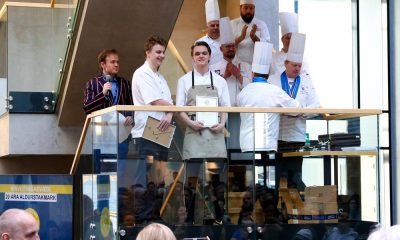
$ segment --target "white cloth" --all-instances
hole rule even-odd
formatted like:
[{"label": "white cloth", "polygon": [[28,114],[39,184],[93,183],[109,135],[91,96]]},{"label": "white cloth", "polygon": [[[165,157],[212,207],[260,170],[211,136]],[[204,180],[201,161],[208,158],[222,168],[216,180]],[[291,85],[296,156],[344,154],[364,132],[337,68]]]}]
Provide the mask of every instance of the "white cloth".
[{"label": "white cloth", "polygon": [[[192,71],[191,71],[181,77],[178,81],[176,100],[176,106],[185,106],[187,101],[188,91],[192,86]],[[228,87],[226,81],[222,77],[215,73],[211,73],[213,74],[213,83],[218,92],[218,96],[219,106],[230,106],[230,100]],[[210,71],[202,75],[195,70],[194,70],[194,85],[211,85]]]},{"label": "white cloth", "polygon": [[[279,50],[281,51],[274,53],[272,57],[272,61],[270,71],[270,75],[281,73],[284,71],[285,71],[285,67],[284,63],[286,59],[287,55],[283,50]],[[303,58],[302,67],[300,73],[301,74],[306,74],[311,75],[310,68],[306,57]]]},{"label": "white cloth", "polygon": [[[241,113],[240,140],[240,145],[243,152],[248,151],[266,151],[277,150],[277,146],[279,131],[279,125],[280,113]],[[238,95],[238,105],[242,107],[292,107],[296,108],[301,106],[299,102],[291,98],[281,89],[274,85],[267,83],[254,82],[247,85]]]},{"label": "white cloth", "polygon": [[250,32],[254,24],[257,24],[257,29],[256,34],[259,38],[261,42],[270,41],[270,36],[268,28],[265,22],[254,17],[252,21],[249,25],[243,21],[241,17],[231,20],[232,28],[235,38],[241,35],[242,29],[244,25],[248,25],[246,36],[243,41],[239,43],[237,50],[237,56],[244,61],[251,65],[253,59],[254,43],[250,37]]},{"label": "white cloth", "polygon": [[210,46],[211,50],[211,56],[209,64],[211,65],[223,59],[223,55],[220,49],[221,44],[220,43],[219,38],[214,40],[207,35],[206,35],[196,40],[196,42],[203,41],[207,43]]},{"label": "white cloth", "polygon": [[[146,62],[134,72],[132,80],[132,93],[134,105],[139,106],[148,105],[152,102],[156,100],[162,99],[172,104],[173,102],[171,97],[171,93],[168,86],[167,82],[163,76],[158,72],[153,72],[146,60]],[[135,124],[132,130],[132,138],[142,137],[143,132],[148,116],[151,116],[155,118],[160,120],[165,116],[165,112],[153,112],[135,111],[135,116],[134,118]]]},{"label": "white cloth", "polygon": [[[241,60],[237,57],[235,55],[235,57],[232,61],[232,62],[236,67],[240,66],[240,71],[243,78],[243,83],[241,84],[238,79],[234,76],[232,75],[227,78],[226,79],[229,91],[230,99],[231,106],[237,106],[236,102],[237,96],[239,93],[243,88],[244,87],[251,82],[251,66],[247,63]],[[213,65],[210,66],[210,69],[214,72],[218,74],[222,77],[223,77],[228,61],[224,59],[222,59],[222,60]]]},{"label": "white cloth", "polygon": [[[286,141],[290,141],[305,142],[306,122],[306,118],[312,115],[305,115],[296,117],[281,115],[280,127],[279,140]],[[312,82],[310,76],[306,74],[300,74],[301,81],[300,84],[296,99],[301,104],[303,108],[319,108],[320,104],[319,99]],[[276,74],[272,76],[271,75],[270,80],[271,84],[273,84],[281,88],[281,74]]]}]

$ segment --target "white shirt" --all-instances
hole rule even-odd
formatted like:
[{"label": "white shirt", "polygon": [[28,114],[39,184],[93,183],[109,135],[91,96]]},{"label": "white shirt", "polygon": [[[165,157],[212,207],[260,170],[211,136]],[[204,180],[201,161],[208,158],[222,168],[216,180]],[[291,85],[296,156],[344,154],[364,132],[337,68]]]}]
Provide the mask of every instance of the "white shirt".
[{"label": "white shirt", "polygon": [[[187,101],[188,91],[192,86],[192,71],[191,71],[181,77],[178,81],[176,100],[176,106],[185,106]],[[215,73],[211,73],[213,74],[213,83],[218,92],[218,96],[219,106],[230,106],[230,100],[228,87],[226,81],[222,77]],[[194,70],[194,78],[195,78],[194,82],[195,86],[198,85],[211,85],[210,71],[202,75],[195,70]]]},{"label": "white shirt", "polygon": [[[284,63],[287,57],[287,53],[286,53],[282,50],[273,54],[272,59],[271,66],[270,75],[281,73],[284,71],[285,71],[285,67]],[[301,71],[301,74],[305,73],[311,75],[309,66],[308,62],[304,57],[303,59]]]},{"label": "white shirt", "polygon": [[[162,99],[172,104],[171,94],[167,83],[164,77],[158,72],[154,72],[146,61],[145,63],[134,72],[132,79],[132,93],[134,105],[139,106],[148,105],[152,102],[156,100]],[[132,130],[132,137],[136,138],[138,137],[142,137],[144,128],[147,120],[147,117],[150,116],[160,120],[165,116],[165,112],[151,112],[135,111],[135,119],[134,117],[135,124]]]},{"label": "white shirt", "polygon": [[[279,131],[279,125],[280,113],[241,113],[240,140],[240,144],[242,151],[266,151],[277,150],[277,146]],[[276,86],[269,83],[258,82],[254,82],[247,85],[238,95],[238,105],[242,107],[291,107],[296,108],[300,107],[300,103],[297,101],[291,98],[281,89]]]},{"label": "white shirt", "polygon": [[[235,56],[235,57],[232,61],[232,63],[237,67],[241,66],[240,67],[240,71],[243,78],[243,83],[241,84],[238,79],[234,76],[232,75],[227,78],[226,79],[229,91],[230,99],[231,106],[237,106],[236,102],[237,96],[239,93],[243,88],[245,86],[251,82],[251,67],[248,63],[244,62]],[[218,74],[222,77],[223,77],[228,61],[223,58],[223,59],[215,64],[210,66],[210,69],[214,72]]]},{"label": "white shirt", "polygon": [[[305,142],[306,122],[306,118],[311,116],[309,115],[305,115],[297,117],[281,115],[279,140],[286,141],[290,141]],[[305,73],[299,75],[301,80],[300,84],[296,99],[301,104],[303,108],[320,108],[320,103],[318,97],[309,75]],[[281,74],[276,74],[270,77],[270,82],[282,89],[281,82]]]},{"label": "white shirt", "polygon": [[250,36],[250,32],[254,24],[258,25],[257,26],[256,34],[260,40],[260,41],[265,42],[270,41],[270,36],[268,28],[265,22],[254,17],[252,21],[249,25],[243,21],[241,17],[231,20],[232,29],[235,38],[241,35],[242,29],[244,25],[248,25],[247,31],[245,39],[238,44],[237,49],[237,56],[244,61],[250,64],[252,64],[254,48],[254,43]]},{"label": "white shirt", "polygon": [[223,55],[220,49],[221,44],[220,43],[220,38],[214,40],[207,35],[206,35],[196,40],[196,42],[200,41],[204,41],[205,42],[210,46],[211,50],[211,56],[209,64],[211,65],[216,63],[222,60],[223,59]]}]

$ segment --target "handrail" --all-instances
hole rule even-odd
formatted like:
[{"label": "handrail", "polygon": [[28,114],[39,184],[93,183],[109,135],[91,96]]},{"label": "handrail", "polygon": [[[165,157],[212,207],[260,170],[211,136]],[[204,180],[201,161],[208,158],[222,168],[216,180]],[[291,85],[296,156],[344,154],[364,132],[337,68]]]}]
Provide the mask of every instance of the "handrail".
[{"label": "handrail", "polygon": [[190,70],[188,66],[186,64],[179,52],[172,41],[173,40],[169,40],[168,46],[167,46],[174,56],[176,60],[177,60],[179,65],[185,73],[189,72]]},{"label": "handrail", "polygon": [[123,105],[116,105],[92,113],[87,116],[74,158],[72,166],[70,171],[70,175],[74,175],[78,164],[81,152],[90,122],[92,118],[105,114],[117,111],[151,111],[174,112],[216,112],[239,113],[297,113],[301,114],[305,113],[314,114],[325,114],[324,117],[327,120],[333,120],[357,117],[365,116],[378,115],[382,113],[382,110],[378,109],[337,109],[315,108],[264,108],[242,107],[203,107],[181,106],[145,106]]},{"label": "handrail", "polygon": [[8,1],[4,2],[4,3],[0,10],[0,18],[4,17],[3,16],[7,11],[7,7],[11,6],[14,7],[23,7],[42,8],[75,8],[76,3],[71,4],[73,5],[67,4],[57,4],[56,5],[55,0],[51,0],[51,2],[49,3],[43,3],[23,2],[16,2]]},{"label": "handrail", "polygon": [[253,107],[206,107],[184,106],[146,106],[124,105],[111,106],[111,107],[94,112],[87,117],[94,117],[108,113],[116,111],[134,111],[177,112],[216,112],[239,113],[282,113],[315,114],[332,114],[328,116],[334,117],[333,116],[346,114],[347,118],[360,116],[377,115],[382,113],[382,109],[344,109],[322,108],[285,108],[277,107],[273,108]]},{"label": "handrail", "polygon": [[70,175],[74,175],[75,174],[80,157],[84,142],[85,139],[87,134],[87,131],[91,122],[91,120],[92,118],[87,117],[85,121],[80,139],[78,145],[70,171]]}]

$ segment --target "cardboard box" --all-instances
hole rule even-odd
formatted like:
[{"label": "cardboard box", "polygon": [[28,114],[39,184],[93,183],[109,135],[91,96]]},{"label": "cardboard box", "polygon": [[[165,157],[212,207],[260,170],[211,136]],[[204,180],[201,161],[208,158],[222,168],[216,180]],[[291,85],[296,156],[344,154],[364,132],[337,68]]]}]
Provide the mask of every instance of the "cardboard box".
[{"label": "cardboard box", "polygon": [[338,221],[337,186],[318,186],[316,187],[307,187],[305,190],[305,202],[302,201],[297,189],[279,189],[279,196],[278,209],[284,211],[281,206],[285,206],[288,220],[288,223],[295,224],[329,223],[337,223]]},{"label": "cardboard box", "polygon": [[335,185],[328,185],[326,186],[318,186],[306,187],[305,190],[305,200],[306,202],[315,203],[336,202],[337,202],[337,186]]}]

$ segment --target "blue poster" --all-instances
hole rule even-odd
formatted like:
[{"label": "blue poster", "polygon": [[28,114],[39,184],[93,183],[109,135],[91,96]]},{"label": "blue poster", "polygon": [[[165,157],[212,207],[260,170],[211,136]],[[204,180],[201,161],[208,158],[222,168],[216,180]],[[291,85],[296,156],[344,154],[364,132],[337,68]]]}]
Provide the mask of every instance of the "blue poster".
[{"label": "blue poster", "polygon": [[73,239],[72,227],[73,225],[73,177],[66,175],[4,175],[0,177],[0,208],[1,212],[11,208],[25,209],[33,215],[39,224],[40,229],[39,234],[41,239],[51,239],[68,240]]}]

